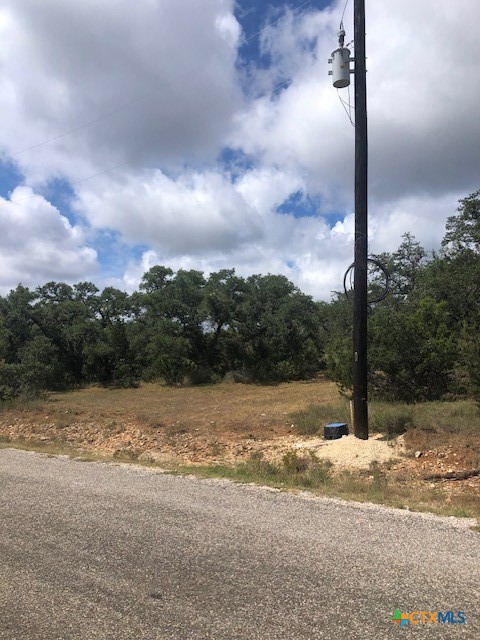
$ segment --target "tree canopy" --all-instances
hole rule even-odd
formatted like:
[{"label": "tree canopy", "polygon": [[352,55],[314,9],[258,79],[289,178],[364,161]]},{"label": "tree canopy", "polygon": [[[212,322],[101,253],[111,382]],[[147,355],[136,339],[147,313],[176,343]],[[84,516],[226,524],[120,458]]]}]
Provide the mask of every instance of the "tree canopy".
[{"label": "tree canopy", "polygon": [[[352,302],[342,293],[336,294],[330,303],[313,301],[283,275],[253,275],[244,279],[229,268],[207,275],[193,269],[176,271],[158,264],[143,275],[138,291],[128,294],[110,286],[101,291],[92,283],[49,282],[32,290],[21,285],[0,299],[0,400],[91,383],[126,387],[157,378],[170,384],[215,382],[227,375],[238,381],[275,382],[312,378],[322,372],[350,393],[352,372]],[[428,253],[408,231],[396,251],[375,256],[390,272],[391,288],[388,298],[369,307],[369,382],[372,395],[386,399],[412,402],[470,394],[480,400],[480,190],[461,200],[456,214],[448,219],[441,250]],[[381,273],[372,281],[372,291],[380,286]]]}]

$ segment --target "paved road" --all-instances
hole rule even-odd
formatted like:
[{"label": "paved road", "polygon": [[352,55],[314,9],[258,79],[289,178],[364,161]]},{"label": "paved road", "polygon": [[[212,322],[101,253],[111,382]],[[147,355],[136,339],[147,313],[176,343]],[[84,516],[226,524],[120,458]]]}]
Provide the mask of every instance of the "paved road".
[{"label": "paved road", "polygon": [[[136,467],[75,461],[4,449],[0,453],[0,638],[4,640],[176,639],[249,640],[437,638],[480,638],[480,536],[455,520],[274,492],[259,488],[164,475]],[[467,624],[407,625],[401,629],[389,619],[396,607],[403,611],[465,611]]]}]

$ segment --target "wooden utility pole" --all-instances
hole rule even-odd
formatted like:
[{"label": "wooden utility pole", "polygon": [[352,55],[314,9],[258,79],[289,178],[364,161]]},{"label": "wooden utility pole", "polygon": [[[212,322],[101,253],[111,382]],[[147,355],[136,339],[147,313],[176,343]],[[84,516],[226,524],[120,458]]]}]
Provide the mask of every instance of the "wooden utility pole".
[{"label": "wooden utility pole", "polygon": [[353,405],[354,433],[357,438],[368,439],[367,340],[367,268],[368,246],[368,211],[367,207],[368,173],[367,105],[366,84],[365,12],[365,0],[354,0],[354,37],[355,119],[355,236],[354,259],[353,357]]}]

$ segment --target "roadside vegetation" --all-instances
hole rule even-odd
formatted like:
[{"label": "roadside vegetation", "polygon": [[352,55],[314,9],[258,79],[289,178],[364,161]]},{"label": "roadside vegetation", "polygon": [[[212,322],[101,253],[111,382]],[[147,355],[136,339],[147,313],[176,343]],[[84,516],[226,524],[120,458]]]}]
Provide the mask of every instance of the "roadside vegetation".
[{"label": "roadside vegetation", "polygon": [[[83,460],[107,460],[159,467],[171,473],[194,474],[201,477],[227,478],[239,482],[251,482],[284,490],[307,490],[321,495],[386,504],[392,506],[442,514],[480,518],[480,486],[474,489],[461,482],[426,481],[420,465],[425,458],[431,461],[444,454],[459,462],[458,469],[472,470],[480,467],[480,418],[475,400],[422,402],[411,405],[373,401],[370,406],[371,430],[382,434],[393,443],[400,433],[406,444],[409,468],[395,471],[391,464],[381,465],[374,463],[367,469],[340,469],[308,450],[287,450],[274,460],[254,448],[295,437],[321,437],[325,423],[348,420],[349,406],[333,382],[320,378],[314,381],[263,385],[224,383],[215,385],[174,387],[156,382],[129,389],[109,389],[93,387],[66,392],[55,392],[32,401],[10,402],[0,413],[0,446],[37,450],[50,455],[62,454]],[[163,460],[147,455],[150,450],[170,452]],[[414,458],[417,451],[422,451],[422,458]]]},{"label": "roadside vegetation", "polygon": [[[462,493],[456,495],[454,502],[445,500],[445,493],[440,486],[413,485],[407,481],[400,483],[391,479],[379,465],[372,463],[367,471],[343,470],[337,474],[329,461],[319,459],[312,453],[301,454],[291,452],[284,455],[280,463],[273,463],[253,454],[250,460],[239,464],[187,465],[170,463],[161,465],[162,472],[177,475],[193,475],[200,478],[228,479],[235,482],[256,484],[286,491],[308,491],[317,495],[361,502],[369,502],[414,511],[434,513],[438,515],[475,518],[478,522],[477,528],[480,532],[480,501],[478,495]],[[0,437],[0,449],[13,446],[19,449],[36,451],[48,455],[67,455],[76,460],[88,462],[102,462],[134,463],[153,468],[160,466],[153,461],[140,461],[133,452],[126,450],[120,453],[111,455],[77,449],[62,442],[50,442],[19,440],[12,442],[8,439]]]},{"label": "roadside vegetation", "polygon": [[[232,269],[205,275],[197,270],[175,272],[158,264],[143,275],[138,291],[130,294],[108,286],[102,292],[92,283],[49,282],[33,291],[21,285],[0,300],[0,436],[3,443],[90,455],[110,455],[118,459],[137,460],[148,443],[197,445],[193,438],[202,434],[214,458],[221,458],[224,436],[232,440],[274,438],[294,433],[305,437],[321,435],[321,427],[328,422],[350,422],[352,305],[343,292],[334,294],[330,303],[313,301],[282,275],[254,275],[243,279]],[[407,232],[396,252],[375,256],[390,272],[390,295],[369,309],[369,360],[370,426],[389,441],[402,436],[411,453],[449,448],[471,469],[480,467],[480,197],[480,190],[460,200],[457,213],[448,219],[441,250],[429,253]],[[372,468],[367,475],[339,472],[311,456],[288,455],[279,463],[253,456],[234,465],[201,463],[194,472],[259,482],[287,488],[301,488],[415,508],[439,508],[479,515],[478,497],[459,493],[447,507],[438,486],[417,488],[391,479],[384,469]],[[380,271],[370,283],[373,298],[383,286]],[[111,442],[121,443],[111,452],[103,447]]]},{"label": "roadside vegetation", "polygon": [[353,501],[375,503],[402,509],[423,512],[431,512],[439,515],[477,518],[480,527],[480,503],[478,496],[470,495],[466,493],[456,496],[454,503],[445,501],[445,494],[440,487],[413,486],[407,482],[401,484],[390,479],[380,467],[373,462],[367,471],[358,472],[343,470],[339,473],[334,473],[334,468],[324,461],[316,459],[314,455],[301,455],[293,453],[285,456],[281,463],[274,464],[255,458],[248,462],[233,467],[220,465],[190,468],[180,467],[171,470],[175,473],[192,473],[198,477],[227,478],[237,482],[258,484],[284,490],[305,490],[323,496],[340,498]]}]

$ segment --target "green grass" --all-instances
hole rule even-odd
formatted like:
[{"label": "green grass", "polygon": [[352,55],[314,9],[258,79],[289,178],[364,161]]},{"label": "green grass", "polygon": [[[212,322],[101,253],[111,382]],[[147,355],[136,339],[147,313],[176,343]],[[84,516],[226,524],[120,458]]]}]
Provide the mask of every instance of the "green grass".
[{"label": "green grass", "polygon": [[343,471],[336,474],[330,462],[318,459],[313,453],[299,454],[292,452],[287,453],[279,463],[275,464],[266,460],[260,455],[253,455],[249,461],[235,465],[176,465],[166,466],[147,461],[140,463],[130,451],[120,452],[110,456],[97,454],[77,449],[61,442],[21,441],[10,441],[3,437],[0,441],[0,449],[13,447],[17,449],[38,451],[50,455],[67,455],[77,460],[86,461],[109,461],[133,463],[152,468],[160,468],[166,473],[177,475],[193,475],[200,478],[225,478],[240,483],[251,483],[287,491],[307,490],[317,495],[340,498],[351,501],[375,503],[413,511],[431,512],[439,515],[476,518],[479,524],[475,529],[480,531],[480,504],[475,496],[462,495],[456,496],[454,505],[446,503],[444,494],[437,487],[420,489],[405,483],[393,482],[383,475],[381,468],[374,462],[366,472]]},{"label": "green grass", "polygon": [[371,404],[370,413],[370,423],[371,429],[375,432],[381,433],[385,435],[389,438],[394,438],[408,431],[409,429],[414,427],[414,409],[411,405],[391,404],[375,402]]},{"label": "green grass", "polygon": [[291,413],[289,416],[297,431],[301,435],[309,436],[310,435],[322,435],[324,426],[331,422],[343,422],[347,423],[350,421],[349,406],[347,401],[340,399],[336,403],[310,404],[306,409]]},{"label": "green grass", "polygon": [[[472,400],[459,400],[444,402],[426,402],[414,404],[390,403],[375,401],[369,402],[369,420],[371,432],[384,434],[390,439],[407,432],[407,444],[420,449],[426,449],[453,444],[468,447],[478,447],[480,443],[480,412],[477,404]],[[329,422],[350,422],[349,407],[346,401],[339,400],[338,402],[322,404],[316,403],[308,405],[306,409],[292,413],[289,415],[298,433],[302,435],[321,435],[323,426]]]},{"label": "green grass", "polygon": [[447,504],[443,493],[438,488],[420,489],[408,485],[391,482],[375,466],[367,473],[348,471],[333,473],[329,465],[319,462],[311,461],[308,469],[291,471],[289,462],[284,461],[277,465],[261,460],[253,460],[234,466],[221,465],[188,467],[180,466],[170,470],[174,473],[182,474],[186,473],[205,478],[227,478],[238,483],[252,483],[289,491],[307,490],[317,495],[340,498],[351,501],[373,503],[420,512],[430,512],[439,515],[476,518],[480,524],[480,505],[477,499],[470,499],[466,496],[458,496],[454,504]]}]

